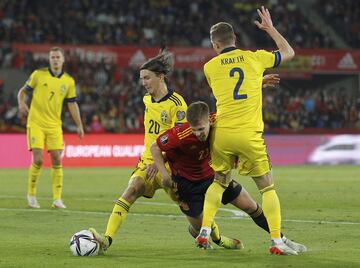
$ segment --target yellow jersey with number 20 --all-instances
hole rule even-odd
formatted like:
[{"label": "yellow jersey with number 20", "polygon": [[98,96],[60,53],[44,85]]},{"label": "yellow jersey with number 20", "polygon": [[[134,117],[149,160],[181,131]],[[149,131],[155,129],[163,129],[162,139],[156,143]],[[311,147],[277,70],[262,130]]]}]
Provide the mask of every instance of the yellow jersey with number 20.
[{"label": "yellow jersey with number 20", "polygon": [[149,95],[145,95],[143,99],[145,106],[145,113],[144,120],[145,134],[144,141],[145,149],[141,159],[148,160],[152,161],[152,156],[150,150],[151,144],[155,141],[158,136],[167,130],[173,127],[177,124],[186,122],[186,115],[187,105],[182,96],[175,92],[169,89],[169,93],[157,102]]}]

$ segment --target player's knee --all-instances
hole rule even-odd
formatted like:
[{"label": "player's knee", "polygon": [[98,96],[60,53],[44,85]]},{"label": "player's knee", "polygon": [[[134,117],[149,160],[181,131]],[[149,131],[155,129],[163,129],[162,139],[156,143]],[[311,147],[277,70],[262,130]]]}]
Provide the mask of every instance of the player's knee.
[{"label": "player's knee", "polygon": [[43,164],[43,157],[39,156],[33,158],[33,163],[38,166],[41,167]]},{"label": "player's knee", "polygon": [[231,179],[230,173],[225,174],[217,172],[215,172],[214,181],[215,181],[221,185],[224,186],[228,187],[226,186],[230,183]]},{"label": "player's knee", "polygon": [[52,164],[55,165],[61,165],[61,154],[60,152],[58,153],[52,153],[51,156]]},{"label": "player's knee", "polygon": [[273,181],[271,172],[269,172],[261,176],[257,177],[253,177],[254,180],[259,190],[262,191],[264,189],[268,187],[273,186]]},{"label": "player's knee", "polygon": [[126,200],[130,200],[135,199],[135,200],[139,197],[143,195],[145,188],[145,181],[140,178],[136,178],[132,180],[125,191],[123,195],[124,196]]}]

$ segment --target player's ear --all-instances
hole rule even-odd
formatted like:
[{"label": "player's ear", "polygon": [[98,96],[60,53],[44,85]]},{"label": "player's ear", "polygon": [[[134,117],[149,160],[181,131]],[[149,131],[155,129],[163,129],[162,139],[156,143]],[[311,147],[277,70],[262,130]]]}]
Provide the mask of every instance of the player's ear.
[{"label": "player's ear", "polygon": [[160,73],[159,76],[160,81],[164,82],[165,80],[165,75],[162,73]]}]

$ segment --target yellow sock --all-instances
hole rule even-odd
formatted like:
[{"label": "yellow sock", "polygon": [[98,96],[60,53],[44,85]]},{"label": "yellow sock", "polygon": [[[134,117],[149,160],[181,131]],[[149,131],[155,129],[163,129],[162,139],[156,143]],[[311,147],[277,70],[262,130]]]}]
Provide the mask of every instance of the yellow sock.
[{"label": "yellow sock", "polygon": [[28,176],[28,195],[35,196],[36,194],[36,187],[38,180],[40,176],[41,171],[41,167],[33,163],[30,167],[29,169]]},{"label": "yellow sock", "polygon": [[61,165],[53,165],[51,169],[52,184],[53,192],[53,198],[54,200],[59,199],[61,199],[63,182],[63,170]]},{"label": "yellow sock", "polygon": [[108,221],[107,228],[105,234],[105,236],[110,236],[108,237],[114,238],[118,230],[125,220],[130,208],[130,203],[125,200],[126,199],[120,198],[119,199],[114,206],[113,210]]},{"label": "yellow sock", "polygon": [[220,238],[220,233],[219,228],[215,221],[213,221],[211,228],[211,237],[213,241],[219,241],[221,237]]},{"label": "yellow sock", "polygon": [[273,184],[265,188],[260,191],[262,194],[262,203],[263,211],[268,223],[271,237],[273,239],[282,237],[281,236],[281,216],[280,203]]},{"label": "yellow sock", "polygon": [[209,187],[205,195],[205,199],[204,203],[203,214],[202,227],[206,227],[211,228],[215,216],[221,204],[222,195],[225,190],[226,189],[217,182],[215,180]]}]

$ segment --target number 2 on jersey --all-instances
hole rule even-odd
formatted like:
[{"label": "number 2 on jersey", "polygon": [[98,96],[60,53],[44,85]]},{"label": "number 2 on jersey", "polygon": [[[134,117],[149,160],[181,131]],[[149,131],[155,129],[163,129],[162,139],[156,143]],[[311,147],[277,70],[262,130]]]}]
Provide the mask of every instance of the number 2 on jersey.
[{"label": "number 2 on jersey", "polygon": [[235,72],[236,73],[239,73],[239,78],[235,86],[233,93],[233,98],[236,100],[245,99],[247,98],[247,94],[239,94],[240,88],[244,78],[244,74],[241,68],[236,67],[232,69],[231,68],[229,75],[231,76],[229,77],[234,77]]}]

